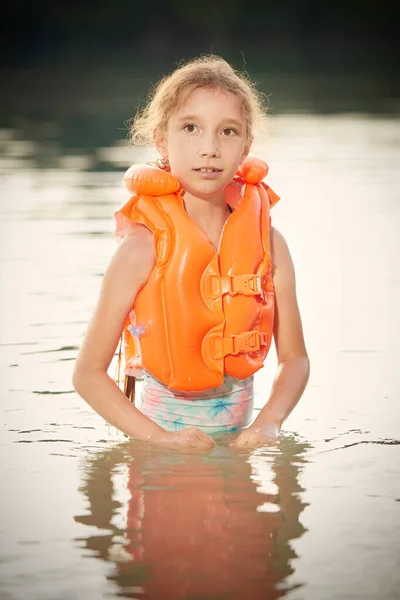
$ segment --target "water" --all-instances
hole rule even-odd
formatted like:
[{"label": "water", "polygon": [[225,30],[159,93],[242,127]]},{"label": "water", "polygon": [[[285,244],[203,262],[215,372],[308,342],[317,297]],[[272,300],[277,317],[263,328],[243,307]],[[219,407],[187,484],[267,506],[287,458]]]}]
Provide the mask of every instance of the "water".
[{"label": "water", "polygon": [[[137,153],[118,144],[97,150],[97,161],[103,159],[111,170],[92,171],[90,157],[57,153],[20,138],[19,131],[1,131],[1,404],[4,427],[1,452],[2,494],[0,517],[0,598],[11,599],[198,598],[391,600],[400,597],[400,459],[399,284],[398,258],[400,254],[398,184],[400,127],[395,119],[362,116],[277,116],[270,140],[260,151],[270,163],[269,184],[283,199],[273,210],[274,224],[286,237],[296,265],[298,296],[313,374],[303,399],[287,421],[278,447],[247,452],[230,449],[223,438],[210,454],[166,450],[127,440],[99,417],[72,391],[70,371],[99,290],[101,276],[115,248],[112,214],[126,198],[120,175]],[[256,381],[258,409],[269,392],[276,364],[273,351]]]}]

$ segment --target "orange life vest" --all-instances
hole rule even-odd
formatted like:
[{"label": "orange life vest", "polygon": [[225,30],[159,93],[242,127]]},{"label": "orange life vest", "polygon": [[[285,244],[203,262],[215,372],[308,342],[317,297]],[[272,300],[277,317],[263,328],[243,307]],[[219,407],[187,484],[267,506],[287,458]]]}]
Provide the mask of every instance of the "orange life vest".
[{"label": "orange life vest", "polygon": [[[132,222],[145,225],[154,235],[156,263],[145,285],[138,294],[125,326],[123,334],[125,373],[135,375],[138,369],[145,369],[169,388],[184,391],[196,391],[216,387],[223,382],[225,374],[244,380],[262,367],[271,344],[274,316],[274,292],[270,246],[270,209],[280,198],[262,181],[268,172],[268,165],[260,159],[250,156],[241,165],[235,177],[227,187],[226,200],[233,210],[223,227],[218,252],[205,233],[191,219],[185,210],[180,183],[166,171],[150,165],[133,165],[124,176],[124,183],[133,196],[115,215],[117,223],[117,235],[123,237]],[[242,194],[237,190],[245,186]]]}]

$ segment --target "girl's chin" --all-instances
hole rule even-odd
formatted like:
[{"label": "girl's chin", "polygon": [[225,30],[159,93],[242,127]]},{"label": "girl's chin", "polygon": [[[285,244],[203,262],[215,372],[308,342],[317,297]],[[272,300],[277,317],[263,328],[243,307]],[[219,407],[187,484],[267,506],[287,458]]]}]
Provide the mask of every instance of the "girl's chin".
[{"label": "girl's chin", "polygon": [[205,200],[216,199],[220,197],[222,202],[225,198],[226,185],[220,186],[212,186],[208,185],[200,186],[189,186],[185,187],[183,183],[182,186],[184,189],[184,194],[189,194],[196,198]]},{"label": "girl's chin", "polygon": [[186,193],[199,198],[206,199],[213,199],[221,194],[221,198],[225,197],[226,186],[231,182],[226,180],[226,177],[213,178],[202,178],[198,177],[194,178],[181,178],[177,177]]}]

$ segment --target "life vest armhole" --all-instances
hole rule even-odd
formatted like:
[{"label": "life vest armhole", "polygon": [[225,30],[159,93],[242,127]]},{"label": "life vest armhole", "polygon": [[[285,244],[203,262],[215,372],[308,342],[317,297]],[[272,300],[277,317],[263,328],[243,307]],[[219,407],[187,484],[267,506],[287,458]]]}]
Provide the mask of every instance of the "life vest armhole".
[{"label": "life vest armhole", "polygon": [[134,196],[119,210],[114,214],[116,222],[116,229],[115,234],[120,240],[132,231],[134,223],[144,226],[154,234],[160,225],[160,219],[164,220],[162,213],[159,209],[158,204],[155,197],[141,195],[139,196]]}]

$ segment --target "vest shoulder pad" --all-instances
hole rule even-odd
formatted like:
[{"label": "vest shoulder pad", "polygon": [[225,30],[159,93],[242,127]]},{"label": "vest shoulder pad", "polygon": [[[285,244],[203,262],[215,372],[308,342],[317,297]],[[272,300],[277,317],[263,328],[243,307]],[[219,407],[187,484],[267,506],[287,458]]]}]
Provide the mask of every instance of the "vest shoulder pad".
[{"label": "vest shoulder pad", "polygon": [[133,165],[128,169],[123,178],[125,186],[131,194],[149,196],[159,196],[171,194],[178,192],[181,188],[180,184],[177,179],[165,171],[155,166],[143,164]]},{"label": "vest shoulder pad", "polygon": [[253,155],[254,156],[249,156],[242,162],[237,171],[236,175],[242,179],[247,183],[254,184],[258,184],[265,178],[268,173],[268,166],[266,162],[260,158]]}]

